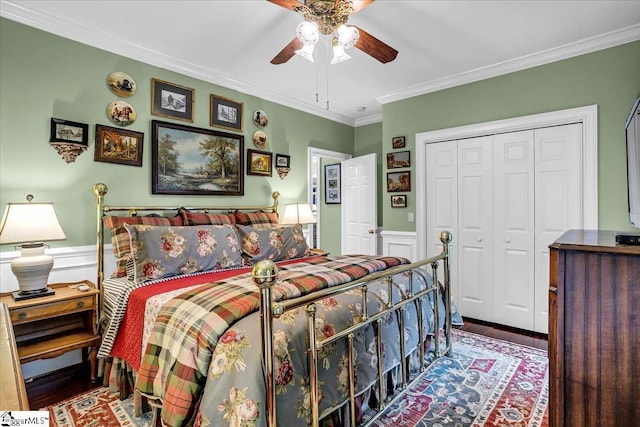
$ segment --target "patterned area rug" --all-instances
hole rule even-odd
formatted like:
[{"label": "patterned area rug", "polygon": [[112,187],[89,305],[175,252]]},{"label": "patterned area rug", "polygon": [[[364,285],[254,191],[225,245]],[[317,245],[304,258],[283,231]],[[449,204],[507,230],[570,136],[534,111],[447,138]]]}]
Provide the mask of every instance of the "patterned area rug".
[{"label": "patterned area rug", "polygon": [[[453,334],[454,348],[454,358],[440,358],[407,393],[403,398],[385,410],[383,415],[372,425],[380,427],[395,426],[415,427],[420,426],[444,427],[491,426],[548,427],[548,359],[545,351],[457,330]],[[102,387],[49,407],[51,426],[67,427],[84,426],[112,426],[145,427],[151,426],[151,413],[141,418],[134,417],[132,398],[122,401]]]}]

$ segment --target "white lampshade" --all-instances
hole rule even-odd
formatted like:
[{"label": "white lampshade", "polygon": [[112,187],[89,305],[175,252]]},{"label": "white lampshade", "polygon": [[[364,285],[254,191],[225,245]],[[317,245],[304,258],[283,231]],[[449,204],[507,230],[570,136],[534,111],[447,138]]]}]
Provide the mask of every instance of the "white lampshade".
[{"label": "white lampshade", "polygon": [[316,223],[316,220],[312,213],[310,205],[305,203],[296,203],[292,204],[285,205],[284,215],[283,213],[280,223],[284,225],[297,224],[307,224]]},{"label": "white lampshade", "polygon": [[[8,203],[0,226],[0,244],[21,243],[21,257],[14,259],[11,263],[11,267],[18,280],[20,292],[14,294],[14,298],[18,299],[29,298],[54,293],[51,289],[47,287],[48,277],[53,265],[53,257],[44,253],[44,241],[64,240],[66,237],[58,220],[52,203]],[[31,201],[32,196],[26,198]]]},{"label": "white lampshade", "polygon": [[333,58],[331,62],[331,64],[335,64],[341,62],[351,59],[350,55],[346,54],[344,47],[340,44],[334,44],[333,47]]},{"label": "white lampshade", "polygon": [[336,31],[338,42],[341,45],[346,49],[353,47],[359,38],[359,32],[357,28],[353,26],[344,25],[344,24],[337,27]]}]

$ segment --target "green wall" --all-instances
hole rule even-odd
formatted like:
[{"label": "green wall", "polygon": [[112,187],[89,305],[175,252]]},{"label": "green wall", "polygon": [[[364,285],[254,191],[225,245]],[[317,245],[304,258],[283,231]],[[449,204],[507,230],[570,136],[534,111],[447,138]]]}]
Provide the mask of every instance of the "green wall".
[{"label": "green wall", "polygon": [[[408,192],[408,209],[392,209],[385,187],[386,153],[391,151],[391,137],[405,135],[415,171],[415,133],[595,104],[599,107],[599,225],[607,229],[632,230],[627,220],[624,121],[633,101],[640,92],[640,41],[561,61],[383,105],[383,122],[355,128],[81,44],[5,19],[0,19],[0,204],[23,201],[27,193],[33,194],[36,201],[50,201],[54,203],[67,237],[64,242],[52,242],[52,246],[73,246],[94,244],[94,196],[90,189],[95,182],[104,182],[110,187],[107,203],[124,205],[129,204],[179,205],[202,204],[260,204],[269,202],[268,193],[280,190],[282,203],[305,200],[307,196],[307,150],[309,146],[361,156],[375,151],[378,157],[378,221],[386,230],[415,231],[415,223],[407,222],[407,212],[415,212],[415,191]],[[257,128],[249,118],[256,109],[263,109],[269,115],[269,124],[265,129],[270,141],[269,151],[291,155],[292,170],[285,179],[245,176],[245,197],[151,195],[151,120],[163,120],[209,129],[209,97],[212,93],[244,103],[243,134],[245,138],[245,149],[253,147],[251,137]],[[124,71],[136,79],[138,92],[128,100],[138,112],[137,122],[125,128],[145,133],[142,168],[93,161],[95,124],[113,125],[106,116],[106,106],[117,98],[107,87],[106,78],[112,71]],[[195,120],[192,124],[150,115],[152,77],[195,89]],[[89,149],[73,163],[67,164],[48,144],[51,117],[60,118],[89,124]],[[13,250],[13,246],[5,245],[1,250]],[[412,185],[415,190],[415,172]]]},{"label": "green wall", "polygon": [[[415,158],[415,137],[416,133],[596,104],[598,105],[598,161],[599,227],[603,229],[633,230],[628,221],[627,210],[626,158],[624,124],[634,100],[640,94],[640,42],[634,42],[612,48],[501,76],[383,105],[383,151],[388,152],[392,136],[406,135],[407,147],[412,151],[412,188],[415,188],[415,163],[420,160]],[[385,195],[382,199],[383,221],[385,230],[415,231],[415,223],[407,222],[407,211],[415,213],[415,190],[408,196],[408,209],[392,209]],[[380,172],[386,174],[386,166]]]},{"label": "green wall", "polygon": [[[255,97],[152,66],[75,42],[5,19],[0,19],[0,203],[3,210],[7,202],[23,202],[27,193],[33,194],[36,201],[52,201],[67,237],[66,241],[50,243],[53,248],[95,244],[95,219],[93,183],[102,182],[108,185],[107,203],[115,205],[175,205],[218,204],[253,205],[270,203],[270,193],[275,190],[281,192],[281,204],[307,200],[307,148],[311,146],[324,149],[352,153],[355,128]],[[243,130],[245,150],[253,147],[252,136],[257,128],[250,119],[254,111],[260,109],[268,113],[269,123],[264,129],[270,141],[268,151],[291,155],[291,172],[281,181],[274,170],[273,177],[244,176],[245,196],[172,196],[151,194],[151,120],[159,120],[212,129],[209,125],[209,97],[212,93],[244,103]],[[143,166],[139,167],[93,161],[95,124],[113,126],[106,114],[107,105],[118,98],[107,88],[106,79],[112,71],[123,71],[133,77],[138,85],[136,95],[125,99],[137,110],[137,121],[123,128],[144,133]],[[150,115],[152,77],[195,89],[194,123],[190,123]],[[49,144],[50,121],[52,117],[89,124],[89,149],[68,165]],[[14,250],[13,245],[3,245],[2,251]]]}]

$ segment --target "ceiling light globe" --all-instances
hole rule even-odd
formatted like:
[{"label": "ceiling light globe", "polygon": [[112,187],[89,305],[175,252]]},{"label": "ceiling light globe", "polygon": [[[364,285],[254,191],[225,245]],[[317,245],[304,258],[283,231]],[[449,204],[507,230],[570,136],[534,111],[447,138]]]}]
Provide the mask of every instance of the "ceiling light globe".
[{"label": "ceiling light globe", "polygon": [[359,32],[357,28],[353,26],[349,26],[344,24],[339,26],[336,30],[336,32],[339,44],[341,44],[346,49],[353,47],[359,38]]},{"label": "ceiling light globe", "polygon": [[297,38],[304,44],[314,44],[318,41],[319,37],[318,25],[313,22],[307,21],[303,21],[297,26],[296,33]]}]

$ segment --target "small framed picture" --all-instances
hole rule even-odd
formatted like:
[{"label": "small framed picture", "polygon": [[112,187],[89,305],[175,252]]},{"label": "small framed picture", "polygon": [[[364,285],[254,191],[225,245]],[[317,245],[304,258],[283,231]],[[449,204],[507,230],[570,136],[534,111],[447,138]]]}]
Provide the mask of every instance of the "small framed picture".
[{"label": "small framed picture", "polygon": [[88,124],[76,122],[55,118],[51,118],[50,138],[50,142],[66,142],[80,144],[88,147]]},{"label": "small framed picture", "polygon": [[142,160],[144,133],[127,130],[101,125],[96,125],[94,161],[113,163],[134,166],[142,166]]},{"label": "small framed picture", "polygon": [[402,208],[407,207],[407,202],[406,195],[392,195],[391,198],[391,207],[394,208]]},{"label": "small framed picture", "polygon": [[339,164],[325,165],[325,204],[341,204],[341,165]]},{"label": "small framed picture", "polygon": [[387,153],[387,168],[389,169],[411,167],[410,158],[410,151],[401,151],[399,152],[395,152]]},{"label": "small framed picture", "polygon": [[276,154],[275,157],[275,167],[278,168],[278,167],[282,168],[282,167],[286,168],[290,168],[290,156],[288,155],[280,154]]},{"label": "small framed picture", "polygon": [[392,148],[395,149],[401,148],[405,148],[405,136],[397,136],[392,138]]},{"label": "small framed picture", "polygon": [[405,171],[401,172],[391,172],[387,173],[387,192],[406,192],[411,191],[411,180],[410,171]]},{"label": "small framed picture", "polygon": [[189,88],[157,79],[152,79],[152,97],[151,114],[158,116],[191,122],[193,122],[194,112],[193,113],[194,99],[194,89]]},{"label": "small framed picture", "polygon": [[247,152],[247,175],[268,176],[272,176],[272,152],[267,152],[249,149]]},{"label": "small framed picture", "polygon": [[243,103],[211,94],[210,97],[210,125],[223,128],[239,131],[243,131],[242,130]]}]

